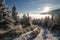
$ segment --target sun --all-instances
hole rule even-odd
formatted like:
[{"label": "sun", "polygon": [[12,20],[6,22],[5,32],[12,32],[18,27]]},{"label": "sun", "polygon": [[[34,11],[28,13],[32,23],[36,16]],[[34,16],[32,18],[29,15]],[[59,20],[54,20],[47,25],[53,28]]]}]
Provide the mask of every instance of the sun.
[{"label": "sun", "polygon": [[46,12],[50,11],[50,7],[44,7],[43,13],[44,12]]}]

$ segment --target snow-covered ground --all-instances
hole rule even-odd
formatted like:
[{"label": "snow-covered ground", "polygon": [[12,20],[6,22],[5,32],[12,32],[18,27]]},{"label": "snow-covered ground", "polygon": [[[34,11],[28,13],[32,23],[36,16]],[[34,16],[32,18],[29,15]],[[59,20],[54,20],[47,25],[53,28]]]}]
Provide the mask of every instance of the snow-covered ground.
[{"label": "snow-covered ground", "polygon": [[32,31],[26,33],[21,35],[19,38],[13,39],[16,40],[28,40],[26,39],[31,40],[60,40],[58,39],[60,38],[55,35],[57,34],[50,31],[46,28],[42,27],[40,27],[40,32],[37,36],[36,38],[32,39],[27,39],[33,37],[30,35]]},{"label": "snow-covered ground", "polygon": [[23,34],[17,38],[13,39],[16,40],[32,40],[32,39],[34,35],[31,33],[35,33],[33,32],[39,29],[37,28],[36,27],[33,31],[29,31],[29,32]]},{"label": "snow-covered ground", "polygon": [[32,40],[59,40],[59,37],[56,36],[56,33],[50,31],[46,28],[42,27],[40,28],[41,30],[37,37],[34,39]]}]

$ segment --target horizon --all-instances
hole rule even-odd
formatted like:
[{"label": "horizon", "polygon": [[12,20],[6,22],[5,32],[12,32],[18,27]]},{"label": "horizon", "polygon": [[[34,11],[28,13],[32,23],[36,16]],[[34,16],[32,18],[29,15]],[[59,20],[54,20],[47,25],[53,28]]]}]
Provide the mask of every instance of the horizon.
[{"label": "horizon", "polygon": [[[51,18],[52,15],[50,14],[29,14],[29,17],[31,17],[31,19],[39,19],[43,18],[43,20],[46,16],[47,17]],[[25,14],[18,14],[19,18],[23,18],[23,15]],[[27,15],[26,13],[25,15]]]}]

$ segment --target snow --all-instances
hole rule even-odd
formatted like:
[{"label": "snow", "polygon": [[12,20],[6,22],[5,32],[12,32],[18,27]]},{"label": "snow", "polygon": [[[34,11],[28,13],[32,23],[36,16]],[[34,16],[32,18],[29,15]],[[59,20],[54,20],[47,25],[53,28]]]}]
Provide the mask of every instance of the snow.
[{"label": "snow", "polygon": [[37,37],[34,39],[32,40],[59,40],[59,38],[55,36],[56,37],[52,36],[57,34],[53,33],[51,33],[47,28],[41,27],[41,30]]},{"label": "snow", "polygon": [[16,38],[13,40],[26,40],[33,37],[31,33],[39,28],[36,28],[32,31],[30,31],[21,35],[21,36],[18,37],[20,38]]},{"label": "snow", "polygon": [[[46,28],[42,27],[40,27],[40,32],[37,36],[37,37],[33,39],[28,39],[31,40],[59,40],[59,37],[55,36],[53,36],[57,34],[52,32]],[[18,38],[13,39],[16,40],[27,40],[27,39],[32,37],[33,36],[29,34],[32,34],[30,33],[34,31],[29,31],[31,32],[28,32],[24,34],[23,34]],[[35,31],[37,29],[36,27]]]}]

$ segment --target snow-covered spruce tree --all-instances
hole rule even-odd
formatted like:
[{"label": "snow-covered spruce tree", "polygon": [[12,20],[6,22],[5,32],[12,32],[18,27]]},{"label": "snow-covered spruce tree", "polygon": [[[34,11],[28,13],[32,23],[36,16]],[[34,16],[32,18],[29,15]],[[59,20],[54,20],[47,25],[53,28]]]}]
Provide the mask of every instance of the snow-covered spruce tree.
[{"label": "snow-covered spruce tree", "polygon": [[60,31],[60,14],[58,14],[56,19],[56,23],[55,28],[57,31]]},{"label": "snow-covered spruce tree", "polygon": [[14,21],[10,14],[10,10],[9,12],[7,5],[6,6],[5,1],[2,1],[0,4],[0,29],[5,30],[10,29],[12,24],[13,24]]}]

